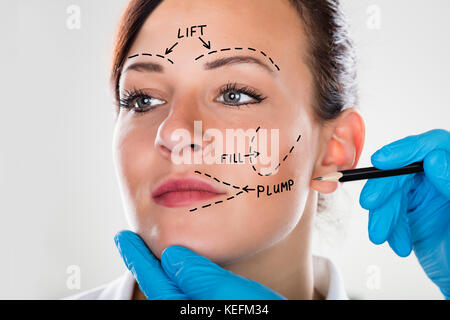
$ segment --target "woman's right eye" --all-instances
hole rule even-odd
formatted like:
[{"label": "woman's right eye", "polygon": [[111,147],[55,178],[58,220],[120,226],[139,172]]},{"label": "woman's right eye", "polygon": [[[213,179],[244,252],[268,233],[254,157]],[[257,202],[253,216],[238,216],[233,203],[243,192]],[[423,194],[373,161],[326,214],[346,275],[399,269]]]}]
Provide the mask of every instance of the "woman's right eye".
[{"label": "woman's right eye", "polygon": [[157,106],[165,103],[165,101],[155,98],[141,92],[127,91],[124,95],[124,97],[120,99],[120,106],[125,109],[131,109],[136,112],[145,112],[151,110]]},{"label": "woman's right eye", "polygon": [[166,103],[163,101],[152,97],[146,96],[142,97],[138,97],[135,101],[134,104],[134,108],[139,109],[144,109]]}]

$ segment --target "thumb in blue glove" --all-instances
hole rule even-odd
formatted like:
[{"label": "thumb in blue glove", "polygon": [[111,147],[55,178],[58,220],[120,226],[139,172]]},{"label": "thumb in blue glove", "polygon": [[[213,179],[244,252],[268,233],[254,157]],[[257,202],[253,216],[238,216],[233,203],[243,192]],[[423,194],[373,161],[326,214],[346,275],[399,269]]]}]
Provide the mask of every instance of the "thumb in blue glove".
[{"label": "thumb in blue glove", "polygon": [[117,233],[114,238],[116,246],[119,251],[126,266],[132,273],[142,292],[150,300],[184,300],[189,299],[185,294],[181,292],[175,283],[167,277],[161,266],[159,261],[151,252],[139,236],[131,231],[124,230]]},{"label": "thumb in blue glove", "polygon": [[128,268],[133,274],[141,290],[148,299],[175,299],[184,300],[188,299],[201,300],[259,300],[279,300],[285,298],[264,285],[226,270],[204,257],[187,248],[177,245],[166,248],[161,255],[161,262],[153,255],[139,236],[131,231],[121,231],[115,235],[115,242],[124,261]]}]

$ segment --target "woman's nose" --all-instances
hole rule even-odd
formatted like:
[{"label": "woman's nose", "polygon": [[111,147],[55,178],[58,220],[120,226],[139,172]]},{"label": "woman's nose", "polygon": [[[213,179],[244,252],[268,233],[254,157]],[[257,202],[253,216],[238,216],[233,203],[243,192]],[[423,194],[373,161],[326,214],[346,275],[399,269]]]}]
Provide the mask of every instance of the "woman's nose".
[{"label": "woman's nose", "polygon": [[170,160],[172,155],[172,152],[187,151],[193,154],[202,151],[202,138],[203,132],[201,122],[201,118],[198,113],[195,105],[191,105],[190,109],[188,105],[177,105],[172,107],[171,111],[165,120],[160,124],[155,141],[155,147],[161,154],[164,158]]}]

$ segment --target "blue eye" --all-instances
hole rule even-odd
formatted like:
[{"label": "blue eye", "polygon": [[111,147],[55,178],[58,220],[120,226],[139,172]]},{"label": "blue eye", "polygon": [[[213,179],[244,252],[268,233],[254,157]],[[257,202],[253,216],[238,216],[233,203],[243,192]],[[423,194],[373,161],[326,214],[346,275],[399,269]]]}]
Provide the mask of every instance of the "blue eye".
[{"label": "blue eye", "polygon": [[[253,98],[246,94],[238,92],[229,91],[221,95],[222,99],[216,100],[220,102],[224,102],[228,104],[232,104],[236,103],[237,104],[247,104],[253,100]],[[245,97],[247,98],[242,98]]]},{"label": "blue eye", "polygon": [[145,112],[155,108],[158,105],[164,104],[165,101],[158,99],[152,97],[140,90],[133,89],[131,90],[126,90],[123,98],[120,98],[120,107],[126,109],[132,109],[136,112]]},{"label": "blue eye", "polygon": [[[161,100],[147,96],[141,96],[143,97],[138,97],[135,101],[135,108],[140,109],[144,109],[150,107],[154,107],[155,105],[164,104],[165,102]],[[157,103],[157,101],[161,102],[162,103]],[[156,104],[155,102],[156,100]]]},{"label": "blue eye", "polygon": [[251,104],[256,104],[261,102],[267,98],[258,93],[254,90],[246,86],[239,88],[238,87],[237,83],[228,83],[226,87],[219,89],[219,98],[215,101],[221,102],[227,105],[236,106],[246,105]]}]

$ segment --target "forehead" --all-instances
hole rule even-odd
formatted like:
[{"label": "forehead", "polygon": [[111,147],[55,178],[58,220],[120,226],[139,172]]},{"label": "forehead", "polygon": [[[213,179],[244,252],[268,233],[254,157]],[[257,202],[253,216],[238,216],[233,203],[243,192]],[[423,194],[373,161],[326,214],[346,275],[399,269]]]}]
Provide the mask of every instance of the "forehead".
[{"label": "forehead", "polygon": [[203,42],[210,42],[211,50],[218,50],[231,47],[253,48],[258,52],[262,51],[274,60],[279,62],[280,67],[285,66],[290,58],[299,58],[305,46],[305,35],[299,15],[287,0],[191,0],[187,1],[175,0],[164,0],[147,19],[141,29],[129,52],[130,55],[147,51],[164,55],[166,49],[170,48],[177,43],[170,55],[174,59],[181,61],[183,57],[190,61],[207,50],[203,46]]}]

